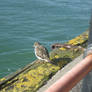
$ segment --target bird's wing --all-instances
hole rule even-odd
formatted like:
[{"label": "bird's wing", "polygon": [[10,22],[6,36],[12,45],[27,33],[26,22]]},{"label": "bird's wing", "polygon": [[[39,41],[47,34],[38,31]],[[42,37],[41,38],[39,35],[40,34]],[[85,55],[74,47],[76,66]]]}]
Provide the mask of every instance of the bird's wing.
[{"label": "bird's wing", "polygon": [[43,59],[49,58],[49,54],[47,49],[41,45],[37,48],[38,50],[38,51],[37,55]]},{"label": "bird's wing", "polygon": [[44,49],[44,53],[42,54],[49,58],[49,54],[47,49],[44,47],[43,46]]}]

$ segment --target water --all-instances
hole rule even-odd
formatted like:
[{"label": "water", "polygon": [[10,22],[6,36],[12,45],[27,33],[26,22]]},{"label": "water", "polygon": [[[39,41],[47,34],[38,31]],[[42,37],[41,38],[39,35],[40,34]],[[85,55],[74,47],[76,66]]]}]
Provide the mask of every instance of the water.
[{"label": "water", "polygon": [[50,50],[50,45],[56,42],[64,43],[65,42],[71,39],[85,31],[87,29],[88,29],[89,24],[90,14],[92,4],[92,0],[0,0],[0,78],[9,74],[17,70],[17,69],[22,67],[36,59],[35,54],[34,56],[34,51],[32,47],[34,42],[37,41],[41,42],[44,45]]}]

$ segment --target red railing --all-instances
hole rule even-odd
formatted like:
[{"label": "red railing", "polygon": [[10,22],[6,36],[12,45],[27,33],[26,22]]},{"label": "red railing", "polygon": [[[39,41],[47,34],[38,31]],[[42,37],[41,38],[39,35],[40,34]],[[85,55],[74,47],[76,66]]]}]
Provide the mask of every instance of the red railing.
[{"label": "red railing", "polygon": [[88,74],[88,71],[89,73],[92,69],[92,54],[91,54],[87,56],[82,60],[82,61],[75,66],[68,72],[56,82],[48,88],[45,92],[69,92],[82,78]]}]

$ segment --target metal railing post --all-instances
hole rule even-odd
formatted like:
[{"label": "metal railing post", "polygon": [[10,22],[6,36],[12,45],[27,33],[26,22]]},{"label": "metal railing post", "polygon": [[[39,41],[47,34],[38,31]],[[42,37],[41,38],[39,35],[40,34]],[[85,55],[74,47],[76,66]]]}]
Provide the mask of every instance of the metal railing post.
[{"label": "metal railing post", "polygon": [[[83,80],[81,92],[92,92],[92,71],[88,73]],[[88,46],[84,54],[84,58],[85,57],[89,54],[92,54],[92,15],[91,17],[90,24],[89,33]]]}]

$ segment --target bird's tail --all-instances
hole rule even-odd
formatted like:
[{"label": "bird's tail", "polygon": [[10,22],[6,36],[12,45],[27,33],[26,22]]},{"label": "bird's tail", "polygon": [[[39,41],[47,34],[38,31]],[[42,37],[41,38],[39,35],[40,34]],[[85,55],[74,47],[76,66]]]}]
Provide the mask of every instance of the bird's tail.
[{"label": "bird's tail", "polygon": [[50,64],[52,62],[49,58],[48,61]]},{"label": "bird's tail", "polygon": [[48,62],[51,62],[51,60],[48,60]]},{"label": "bird's tail", "polygon": [[52,61],[48,58],[44,61],[49,62],[50,62]]}]

